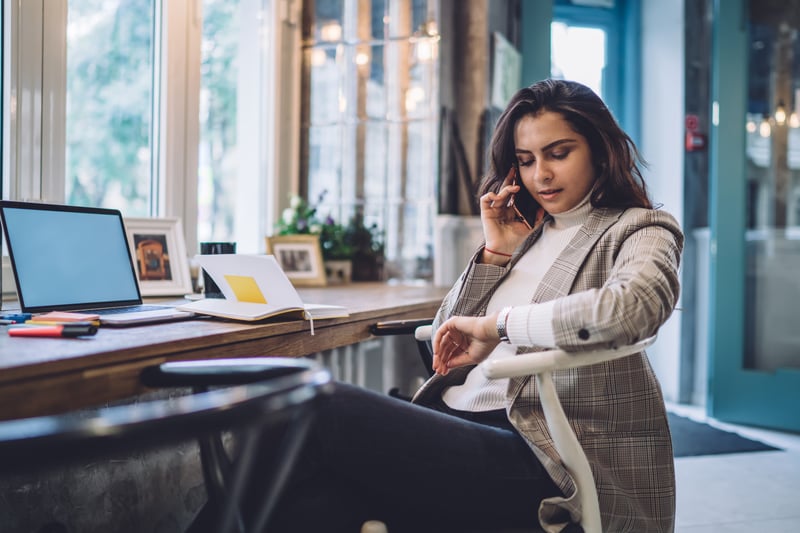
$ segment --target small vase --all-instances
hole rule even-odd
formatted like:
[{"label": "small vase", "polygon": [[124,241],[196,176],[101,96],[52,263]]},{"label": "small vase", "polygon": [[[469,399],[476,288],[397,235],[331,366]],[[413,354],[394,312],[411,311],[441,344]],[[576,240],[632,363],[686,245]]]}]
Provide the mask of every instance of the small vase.
[{"label": "small vase", "polygon": [[352,278],[352,260],[326,260],[324,263],[326,275],[326,280],[328,285],[334,285],[350,283]]},{"label": "small vase", "polygon": [[382,256],[366,255],[361,254],[355,257],[353,261],[352,281],[383,281],[383,265],[384,261]]}]

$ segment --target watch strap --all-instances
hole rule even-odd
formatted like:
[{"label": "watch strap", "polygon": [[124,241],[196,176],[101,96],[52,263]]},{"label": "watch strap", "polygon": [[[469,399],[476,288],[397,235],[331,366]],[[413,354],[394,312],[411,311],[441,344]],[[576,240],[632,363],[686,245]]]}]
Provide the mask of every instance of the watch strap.
[{"label": "watch strap", "polygon": [[500,341],[508,343],[510,342],[507,331],[507,325],[508,315],[512,308],[513,307],[505,307],[499,312],[496,324],[496,328]]}]

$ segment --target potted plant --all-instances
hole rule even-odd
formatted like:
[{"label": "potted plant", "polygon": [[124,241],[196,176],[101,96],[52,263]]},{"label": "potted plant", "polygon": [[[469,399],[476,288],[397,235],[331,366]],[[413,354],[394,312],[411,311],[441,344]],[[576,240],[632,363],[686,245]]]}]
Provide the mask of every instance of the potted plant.
[{"label": "potted plant", "polygon": [[276,226],[277,235],[310,234],[319,236],[321,250],[329,283],[338,283],[350,281],[376,281],[383,279],[384,250],[383,235],[375,223],[367,227],[364,221],[363,214],[359,213],[352,217],[347,224],[341,224],[328,214],[324,219],[319,216],[318,207],[323,201],[327,191],[323,191],[318,198],[316,204],[311,204],[302,197],[294,196],[290,199],[290,207],[286,208]]},{"label": "potted plant", "polygon": [[353,260],[353,248],[347,238],[346,228],[335,221],[329,214],[320,227],[319,235],[323,258],[325,265],[327,280],[330,284],[350,282],[352,278]]},{"label": "potted plant", "polygon": [[[317,217],[317,207],[308,203],[305,199],[299,196],[292,196],[290,199],[290,207],[284,209],[280,218],[277,223],[275,228],[278,235],[319,234],[320,230],[320,224]],[[320,195],[319,201],[323,200],[323,195]]]},{"label": "potted plant", "polygon": [[376,224],[367,226],[364,221],[363,214],[357,213],[349,222],[345,228],[344,235],[345,240],[352,249],[353,271],[352,277],[354,281],[378,281],[383,279],[384,251],[383,235]]}]

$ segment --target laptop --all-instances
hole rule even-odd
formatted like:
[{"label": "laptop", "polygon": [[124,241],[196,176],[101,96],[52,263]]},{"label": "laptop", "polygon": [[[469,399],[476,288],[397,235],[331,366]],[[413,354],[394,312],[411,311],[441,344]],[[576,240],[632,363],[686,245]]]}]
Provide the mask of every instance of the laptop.
[{"label": "laptop", "polygon": [[191,317],[192,313],[178,310],[173,306],[143,304],[136,273],[127,239],[122,216],[120,210],[28,202],[0,201],[0,218],[16,283],[17,293],[22,312],[37,313],[53,311],[70,311],[100,314],[100,324],[124,325],[167,321]]}]

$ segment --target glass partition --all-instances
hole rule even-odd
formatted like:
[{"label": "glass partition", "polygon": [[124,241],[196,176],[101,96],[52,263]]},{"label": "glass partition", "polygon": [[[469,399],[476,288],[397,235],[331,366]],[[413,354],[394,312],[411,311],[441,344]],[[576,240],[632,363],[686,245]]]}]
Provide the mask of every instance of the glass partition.
[{"label": "glass partition", "polygon": [[756,2],[750,2],[748,29],[747,114],[744,126],[746,130],[746,209],[745,356],[744,367],[758,370],[773,370],[783,367],[800,368],[800,334],[797,325],[800,297],[800,213],[800,43],[798,35],[797,17],[785,17],[781,11]]}]

